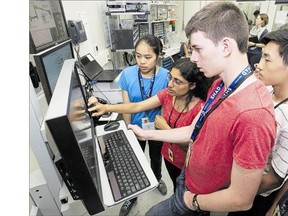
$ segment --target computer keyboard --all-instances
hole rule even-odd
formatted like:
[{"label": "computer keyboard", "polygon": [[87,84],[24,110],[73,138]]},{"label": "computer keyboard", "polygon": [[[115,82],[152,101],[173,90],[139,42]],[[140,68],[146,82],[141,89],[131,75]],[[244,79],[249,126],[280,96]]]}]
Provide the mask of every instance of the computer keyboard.
[{"label": "computer keyboard", "polygon": [[117,201],[122,199],[151,185],[131,146],[123,130],[118,130],[98,137],[98,141],[100,146],[103,160],[109,181],[112,191],[114,200]]}]

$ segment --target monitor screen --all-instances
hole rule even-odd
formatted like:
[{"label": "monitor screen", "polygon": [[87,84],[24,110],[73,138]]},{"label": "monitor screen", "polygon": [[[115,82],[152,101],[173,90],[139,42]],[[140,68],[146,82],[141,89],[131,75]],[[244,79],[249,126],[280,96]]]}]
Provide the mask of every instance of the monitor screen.
[{"label": "monitor screen", "polygon": [[30,43],[30,54],[34,54],[44,50],[50,47],[69,39],[69,38],[65,16],[61,0],[29,0],[29,21]]},{"label": "monitor screen", "polygon": [[93,120],[87,110],[86,95],[80,80],[74,58],[65,61],[62,69],[45,117],[45,130],[47,137],[48,143],[55,155],[54,162],[74,200],[82,200],[88,212],[92,215],[104,210],[102,203],[102,195],[99,171],[99,167],[97,161],[95,131]]},{"label": "monitor screen", "polygon": [[73,53],[72,46],[70,40],[69,40],[60,44],[34,55],[34,58],[36,66],[39,76],[43,89],[48,104],[49,104],[53,93],[63,64],[65,60],[73,58]]}]

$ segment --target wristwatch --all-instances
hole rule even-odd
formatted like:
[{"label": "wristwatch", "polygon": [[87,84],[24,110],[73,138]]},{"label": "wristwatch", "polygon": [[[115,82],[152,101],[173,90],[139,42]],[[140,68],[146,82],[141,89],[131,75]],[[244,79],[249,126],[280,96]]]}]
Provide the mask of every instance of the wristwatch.
[{"label": "wristwatch", "polygon": [[199,212],[201,211],[200,207],[198,203],[197,198],[198,194],[195,194],[193,197],[192,205],[194,209],[194,211]]}]

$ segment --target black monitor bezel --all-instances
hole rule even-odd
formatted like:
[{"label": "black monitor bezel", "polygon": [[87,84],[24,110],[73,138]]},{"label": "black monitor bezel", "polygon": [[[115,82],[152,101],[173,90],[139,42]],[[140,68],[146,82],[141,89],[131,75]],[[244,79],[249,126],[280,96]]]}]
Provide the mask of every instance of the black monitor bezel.
[{"label": "black monitor bezel", "polygon": [[74,58],[73,46],[70,39],[68,40],[63,42],[40,53],[33,55],[34,59],[38,73],[39,77],[44,93],[48,106],[49,104],[53,93],[47,76],[47,72],[44,65],[43,58],[52,53],[57,51],[62,48],[68,44],[70,45],[71,55],[72,53],[72,58]]},{"label": "black monitor bezel", "polygon": [[[104,211],[104,207],[102,203],[102,193],[100,177],[98,171],[96,178],[96,182],[92,177],[83,156],[77,139],[71,123],[69,119],[71,99],[73,72],[75,74],[79,82],[79,88],[81,88],[81,93],[84,99],[86,97],[82,87],[76,64],[74,64],[74,72],[71,69],[71,73],[65,76],[59,77],[60,83],[58,81],[55,90],[55,95],[53,95],[45,118],[45,130],[49,144],[55,156],[54,162],[69,190],[73,198],[81,200],[85,206],[89,214],[93,215],[99,212]],[[93,143],[94,149],[95,160],[98,161],[96,151],[96,146],[95,129],[92,118],[90,119],[91,123],[91,133],[91,139]],[[73,188],[74,192],[69,189],[65,176],[68,176],[70,183],[73,183]],[[63,171],[59,170],[64,168],[67,175],[63,176]],[[62,73],[63,69],[67,71],[67,67],[63,66]],[[96,165],[95,169],[100,168]],[[66,81],[70,78],[70,81]]]}]

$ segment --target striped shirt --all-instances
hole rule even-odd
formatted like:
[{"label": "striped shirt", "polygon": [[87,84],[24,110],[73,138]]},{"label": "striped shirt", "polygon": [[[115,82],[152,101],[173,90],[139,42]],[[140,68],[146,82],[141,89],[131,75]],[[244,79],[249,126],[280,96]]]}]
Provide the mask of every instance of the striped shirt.
[{"label": "striped shirt", "polygon": [[[272,166],[274,170],[280,177],[284,179],[284,180],[281,186],[270,191],[266,192],[260,195],[267,196],[272,192],[280,188],[284,183],[287,179],[288,171],[288,104],[287,102],[282,104],[275,109],[275,116],[277,124],[277,134],[276,141],[269,158],[268,160],[268,164]],[[278,105],[275,102],[274,105]]]}]

